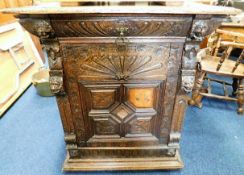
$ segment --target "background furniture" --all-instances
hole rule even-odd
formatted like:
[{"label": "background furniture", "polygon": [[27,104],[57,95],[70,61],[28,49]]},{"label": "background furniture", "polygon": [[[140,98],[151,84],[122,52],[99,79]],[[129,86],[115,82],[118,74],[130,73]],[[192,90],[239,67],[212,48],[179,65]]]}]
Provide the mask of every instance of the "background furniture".
[{"label": "background furniture", "polygon": [[[201,101],[203,96],[211,97],[215,98],[227,100],[236,101],[238,105],[238,109],[237,112],[242,115],[244,111],[243,107],[244,103],[244,87],[243,83],[244,73],[244,66],[242,63],[244,56],[244,52],[243,50],[244,46],[243,42],[244,34],[228,31],[217,29],[215,33],[209,39],[209,43],[207,49],[202,50],[198,54],[200,60],[196,69],[197,70],[196,75],[196,79],[195,84],[193,89],[192,98],[189,102],[189,104],[199,106],[201,109],[202,105]],[[207,74],[212,74],[231,77],[236,78],[233,84],[227,83],[228,82],[218,80],[207,77]],[[212,93],[211,83],[214,81],[223,84],[223,89],[224,95],[219,95]],[[242,50],[242,51],[237,59],[233,60],[229,59],[231,54],[233,50],[238,48]],[[237,93],[237,97],[231,97],[227,87],[228,86],[233,86],[233,91]],[[205,79],[207,82],[207,86],[205,89],[203,85]]]},{"label": "background furniture", "polygon": [[[40,66],[42,66],[45,61],[39,39],[35,36],[31,35],[22,28],[14,17],[13,15],[0,13],[0,44],[1,48],[0,71],[0,117],[5,112],[26,89],[31,83],[31,78],[32,74],[38,70]],[[0,9],[6,8],[32,5],[32,0],[0,0]],[[20,63],[29,58],[32,63],[23,69]],[[16,55],[16,62],[14,62],[12,55],[7,51],[13,47],[14,55]],[[14,50],[18,51],[16,54]],[[23,52],[21,51],[26,50]]]},{"label": "background furniture", "polygon": [[7,24],[0,26],[0,85],[1,83],[0,90],[0,116],[4,115],[3,114],[15,101],[26,89],[31,83],[31,78],[33,73],[39,70],[40,67],[44,65],[38,51],[35,46],[30,35],[22,28],[18,22],[13,23]]},{"label": "background furniture", "polygon": [[201,5],[189,5],[172,8],[167,6],[159,7],[100,7],[96,6],[56,8],[52,7],[33,7],[8,10],[4,11],[18,14],[21,23],[27,30],[40,37],[49,57],[51,90],[56,95],[65,133],[65,139],[67,146],[68,154],[63,168],[70,171],[111,170],[173,169],[184,167],[179,155],[179,144],[181,127],[187,102],[186,92],[190,92],[194,81],[195,54],[199,43],[204,37],[212,32],[222,21],[225,14],[235,14],[240,12],[232,8],[219,8]]}]

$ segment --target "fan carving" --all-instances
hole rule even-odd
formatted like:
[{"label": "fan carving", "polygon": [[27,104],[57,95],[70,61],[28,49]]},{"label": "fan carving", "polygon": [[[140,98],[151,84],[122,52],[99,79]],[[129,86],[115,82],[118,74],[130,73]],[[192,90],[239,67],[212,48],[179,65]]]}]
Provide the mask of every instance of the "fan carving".
[{"label": "fan carving", "polygon": [[98,78],[107,79],[124,80],[142,78],[154,78],[161,79],[166,71],[166,67],[165,63],[169,56],[169,47],[166,45],[151,44],[151,45],[142,44],[140,45],[129,45],[125,51],[122,51],[117,48],[115,44],[107,44],[105,45],[97,45],[91,46],[87,49],[86,45],[72,48],[72,55],[77,59],[78,57],[79,71],[80,79],[100,79]]}]

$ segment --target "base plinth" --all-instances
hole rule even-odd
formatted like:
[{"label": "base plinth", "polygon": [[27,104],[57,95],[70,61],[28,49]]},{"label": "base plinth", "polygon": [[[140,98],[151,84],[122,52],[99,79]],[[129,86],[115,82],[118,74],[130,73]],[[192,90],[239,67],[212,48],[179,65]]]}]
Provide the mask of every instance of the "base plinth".
[{"label": "base plinth", "polygon": [[179,152],[178,151],[174,157],[168,157],[152,158],[154,157],[146,158],[148,157],[142,158],[126,158],[96,159],[71,159],[68,153],[66,159],[63,166],[63,171],[101,171],[122,170],[154,170],[175,169],[180,169],[184,167],[182,160],[181,160]]}]

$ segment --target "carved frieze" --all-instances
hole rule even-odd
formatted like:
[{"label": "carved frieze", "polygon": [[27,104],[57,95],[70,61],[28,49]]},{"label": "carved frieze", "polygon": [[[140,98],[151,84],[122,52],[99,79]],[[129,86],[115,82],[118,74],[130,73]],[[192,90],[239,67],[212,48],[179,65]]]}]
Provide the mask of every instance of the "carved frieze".
[{"label": "carved frieze", "polygon": [[[97,18],[92,18],[75,20],[71,21],[63,20],[52,21],[53,28],[54,28],[58,37],[68,36],[71,37],[102,37],[109,36],[109,37],[113,36],[115,37],[120,35],[120,32],[118,32],[118,28],[125,28],[129,29],[125,32],[125,36],[183,36],[187,35],[187,31],[190,29],[192,18],[188,17],[180,18],[182,17],[172,18],[166,18],[168,17],[160,18],[114,18],[110,17],[109,19],[95,17]],[[64,26],[61,29],[60,26]]]}]

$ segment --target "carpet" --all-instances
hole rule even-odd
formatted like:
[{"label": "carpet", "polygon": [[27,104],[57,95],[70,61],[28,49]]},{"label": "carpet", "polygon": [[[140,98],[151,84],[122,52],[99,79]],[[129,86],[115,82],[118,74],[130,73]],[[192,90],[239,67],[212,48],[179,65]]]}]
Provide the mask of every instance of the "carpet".
[{"label": "carpet", "polygon": [[244,175],[244,117],[236,114],[236,104],[233,102],[228,102],[211,99],[203,99],[203,108],[199,109],[195,107],[189,107],[186,112],[181,142],[181,153],[185,166],[183,170],[169,171],[132,171],[102,172],[66,173],[61,171],[62,164],[65,158],[66,153],[62,127],[56,102],[54,97],[41,97],[37,95],[32,85],[11,108],[3,117],[0,121],[0,175],[81,175],[86,174],[90,175],[101,174],[123,174],[127,175],[132,174],[138,174],[142,175],[146,174],[177,175]]}]

